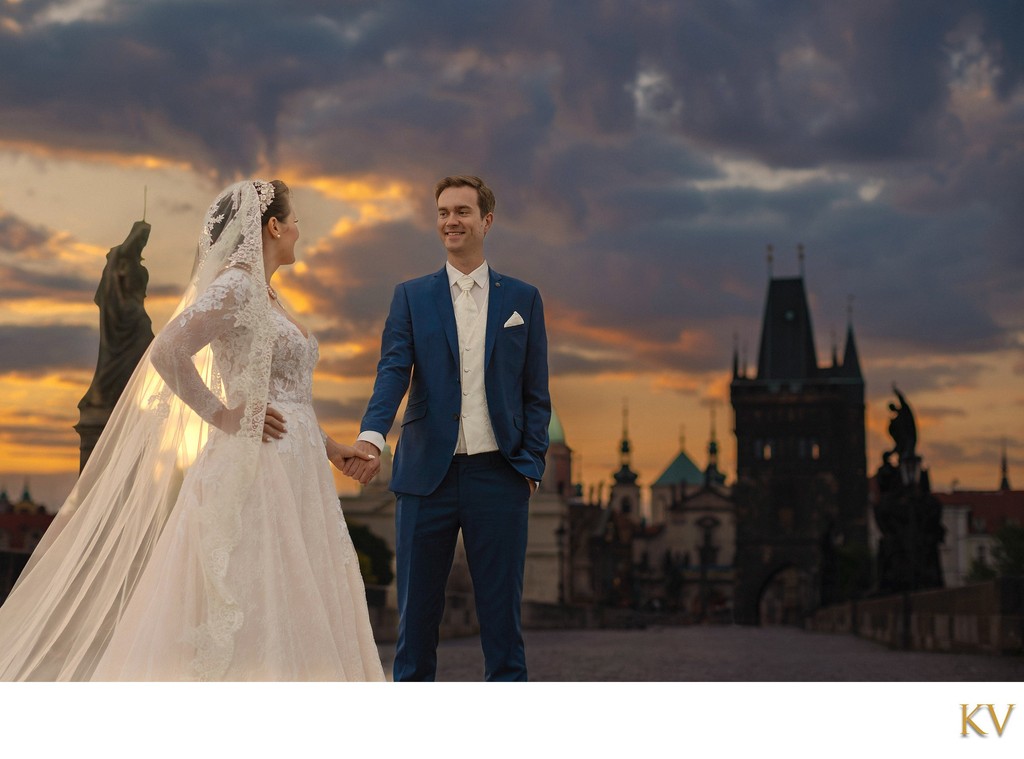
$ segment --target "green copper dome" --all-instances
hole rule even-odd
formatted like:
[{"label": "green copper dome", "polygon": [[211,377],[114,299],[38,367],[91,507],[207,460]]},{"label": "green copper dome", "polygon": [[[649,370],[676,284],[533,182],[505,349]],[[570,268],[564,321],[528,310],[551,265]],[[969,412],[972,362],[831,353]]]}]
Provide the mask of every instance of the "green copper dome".
[{"label": "green copper dome", "polygon": [[565,434],[560,420],[554,408],[552,407],[551,417],[549,425],[549,440],[550,444],[565,444]]}]

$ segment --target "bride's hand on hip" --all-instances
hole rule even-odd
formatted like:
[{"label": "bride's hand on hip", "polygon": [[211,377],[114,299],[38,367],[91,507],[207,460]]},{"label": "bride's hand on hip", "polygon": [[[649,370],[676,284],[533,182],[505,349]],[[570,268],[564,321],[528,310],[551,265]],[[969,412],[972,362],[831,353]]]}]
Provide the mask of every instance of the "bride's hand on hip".
[{"label": "bride's hand on hip", "polygon": [[282,438],[286,432],[285,419],[279,411],[268,405],[266,411],[264,419],[263,437],[262,438],[264,442],[269,442],[271,439],[278,440]]}]

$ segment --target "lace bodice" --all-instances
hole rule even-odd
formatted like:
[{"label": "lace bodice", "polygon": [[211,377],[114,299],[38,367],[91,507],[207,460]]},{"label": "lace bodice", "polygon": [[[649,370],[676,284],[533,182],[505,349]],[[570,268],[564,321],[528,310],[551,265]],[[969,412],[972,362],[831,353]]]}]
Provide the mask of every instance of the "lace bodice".
[{"label": "lace bodice", "polygon": [[[154,341],[152,363],[172,391],[196,411],[206,421],[212,423],[217,411],[238,406],[252,389],[243,386],[247,374],[241,367],[250,356],[253,330],[237,318],[249,298],[255,297],[249,273],[239,269],[229,268],[221,274],[193,304],[164,328]],[[267,401],[274,405],[295,405],[312,407],[312,375],[320,353],[314,336],[305,337],[287,317],[275,309],[269,309],[269,317],[274,323],[271,363]],[[215,377],[203,378],[195,368],[192,358],[208,345],[212,351]]]},{"label": "lace bodice", "polygon": [[296,325],[274,308],[272,313],[279,326],[273,346],[273,352],[268,399],[271,404],[280,404],[291,403],[312,405],[312,382],[313,372],[319,356],[318,344],[315,337],[311,334],[307,337],[302,334]]}]

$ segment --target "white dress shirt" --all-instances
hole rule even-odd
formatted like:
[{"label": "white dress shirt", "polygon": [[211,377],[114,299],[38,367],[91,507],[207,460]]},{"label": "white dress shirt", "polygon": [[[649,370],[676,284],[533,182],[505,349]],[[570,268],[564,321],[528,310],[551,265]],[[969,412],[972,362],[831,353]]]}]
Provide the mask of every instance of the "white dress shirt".
[{"label": "white dress shirt", "polygon": [[[484,358],[487,315],[489,299],[489,267],[485,262],[468,275],[474,283],[469,293],[476,305],[478,314],[473,324],[461,324],[456,309],[456,317],[460,355],[460,372],[462,397],[459,432],[455,453],[476,454],[498,450],[487,403],[484,379]],[[445,263],[454,307],[456,299],[462,297],[463,291],[458,283],[465,275],[449,263]]]},{"label": "white dress shirt", "polygon": [[[470,292],[477,306],[478,314],[475,326],[470,335],[459,334],[460,360],[460,371],[463,389],[459,434],[455,453],[477,453],[499,450],[490,420],[483,378],[483,359],[486,331],[487,310],[489,298],[489,268],[486,261],[469,274],[475,283]],[[463,293],[457,282],[464,274],[446,261],[446,269],[454,309],[455,300]],[[369,442],[382,451],[385,444],[385,437],[376,431],[364,430],[357,438]]]}]

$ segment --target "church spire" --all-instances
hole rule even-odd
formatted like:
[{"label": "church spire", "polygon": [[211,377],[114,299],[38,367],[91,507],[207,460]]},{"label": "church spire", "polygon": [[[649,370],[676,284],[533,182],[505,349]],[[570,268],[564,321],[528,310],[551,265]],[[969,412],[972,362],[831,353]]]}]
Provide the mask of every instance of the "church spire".
[{"label": "church spire", "polygon": [[854,295],[848,296],[848,304],[847,308],[848,316],[846,343],[842,367],[842,377],[861,378],[862,376],[853,328],[853,307]]},{"label": "church spire", "polygon": [[620,470],[613,475],[616,482],[622,484],[634,484],[638,477],[631,469],[631,447],[628,432],[628,400],[624,398],[623,405],[623,426],[622,439],[620,445]]},{"label": "church spire", "polygon": [[709,485],[713,484],[720,485],[724,484],[725,478],[720,472],[718,468],[718,449],[716,415],[716,404],[711,404],[711,426],[707,452],[707,465],[704,474],[705,485]]},{"label": "church spire", "polygon": [[623,405],[623,425],[622,438],[620,446],[620,461],[623,466],[628,467],[630,463],[631,454],[631,450],[628,432],[628,400],[624,398]]},{"label": "church spire", "polygon": [[718,446],[716,430],[716,408],[714,404],[711,407],[711,426],[708,447],[708,468],[717,470]]},{"label": "church spire", "polygon": [[1008,478],[1008,465],[1006,447],[1006,440],[1004,436],[1002,441],[1001,462],[1001,481],[999,487],[1000,491],[1008,491],[1011,489]]},{"label": "church spire", "polygon": [[809,307],[803,279],[798,277],[772,279],[769,284],[763,319],[757,371],[757,380],[801,380],[815,377],[818,369]]}]

